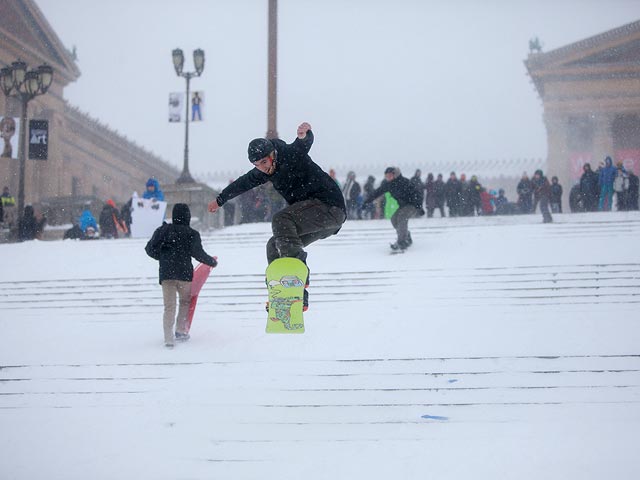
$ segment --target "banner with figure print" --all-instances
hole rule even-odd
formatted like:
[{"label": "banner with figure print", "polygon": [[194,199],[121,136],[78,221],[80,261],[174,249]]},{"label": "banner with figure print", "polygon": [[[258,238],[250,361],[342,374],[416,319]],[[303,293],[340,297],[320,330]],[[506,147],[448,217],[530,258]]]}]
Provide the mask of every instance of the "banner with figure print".
[{"label": "banner with figure print", "polygon": [[178,123],[182,121],[182,115],[185,111],[184,97],[184,93],[174,92],[169,94],[169,123]]},{"label": "banner with figure print", "polygon": [[196,91],[191,94],[191,122],[203,121],[204,92],[200,91]]},{"label": "banner with figure print", "polygon": [[48,125],[48,120],[29,120],[29,159],[43,160],[47,160],[48,156],[48,142],[49,138]]},{"label": "banner with figure print", "polygon": [[10,117],[4,117],[0,116],[0,157],[5,158],[12,158],[17,159],[18,157],[19,134],[20,128],[20,121],[18,118]]}]

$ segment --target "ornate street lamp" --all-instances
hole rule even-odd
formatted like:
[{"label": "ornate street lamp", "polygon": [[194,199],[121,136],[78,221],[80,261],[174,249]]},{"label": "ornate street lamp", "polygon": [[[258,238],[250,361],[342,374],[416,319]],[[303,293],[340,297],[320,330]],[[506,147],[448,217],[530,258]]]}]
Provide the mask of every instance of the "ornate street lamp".
[{"label": "ornate street lamp", "polygon": [[29,71],[26,63],[18,59],[9,66],[0,69],[0,86],[5,96],[18,98],[21,102],[21,123],[19,143],[19,176],[18,199],[18,224],[20,224],[24,214],[26,157],[27,153],[26,136],[28,127],[27,122],[27,116],[28,102],[37,96],[47,92],[52,83],[53,77],[53,68],[45,64]]},{"label": "ornate street lamp", "polygon": [[204,69],[205,55],[203,49],[196,49],[193,53],[195,72],[183,72],[184,62],[184,55],[182,49],[173,49],[172,54],[173,65],[177,75],[186,79],[186,95],[185,102],[186,106],[185,125],[185,138],[184,157],[183,170],[180,176],[175,183],[195,183],[195,181],[189,173],[188,158],[189,117],[189,104],[190,82],[191,78],[200,76]]}]

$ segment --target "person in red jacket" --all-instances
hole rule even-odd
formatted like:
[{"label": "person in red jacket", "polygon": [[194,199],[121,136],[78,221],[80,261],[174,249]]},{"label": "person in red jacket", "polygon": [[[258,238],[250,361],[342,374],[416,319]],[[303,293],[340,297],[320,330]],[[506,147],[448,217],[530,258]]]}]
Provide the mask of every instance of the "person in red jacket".
[{"label": "person in red jacket", "polygon": [[496,198],[495,196],[490,194],[485,188],[481,187],[479,195],[480,199],[480,203],[481,211],[482,215],[493,215],[494,211],[493,202]]}]

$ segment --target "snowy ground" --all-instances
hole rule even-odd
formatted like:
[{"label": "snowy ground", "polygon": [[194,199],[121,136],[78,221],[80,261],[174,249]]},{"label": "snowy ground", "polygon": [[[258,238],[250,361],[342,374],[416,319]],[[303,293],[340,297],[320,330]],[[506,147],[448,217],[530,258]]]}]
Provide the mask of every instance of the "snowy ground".
[{"label": "snowy ground", "polygon": [[539,215],[521,217],[412,220],[414,246],[405,256],[387,254],[394,234],[388,221],[349,222],[339,235],[310,247],[311,303],[304,336],[265,335],[264,245],[270,234],[269,225],[244,225],[204,236],[205,249],[221,260],[201,295],[190,342],[170,351],[163,348],[161,323],[162,303],[155,262],[144,255],[142,240],[43,242],[1,245],[0,323],[0,479],[427,479],[640,479],[637,438],[640,427],[640,213],[555,215],[556,224],[543,225]]}]

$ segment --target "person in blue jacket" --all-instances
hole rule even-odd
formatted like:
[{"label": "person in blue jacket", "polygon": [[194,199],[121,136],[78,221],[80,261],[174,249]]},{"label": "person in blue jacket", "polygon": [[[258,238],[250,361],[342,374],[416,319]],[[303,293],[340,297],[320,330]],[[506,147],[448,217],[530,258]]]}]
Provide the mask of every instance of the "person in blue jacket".
[{"label": "person in blue jacket", "polygon": [[601,211],[605,210],[610,211],[612,208],[613,191],[613,186],[617,173],[617,169],[613,166],[611,157],[607,156],[605,159],[605,163],[604,167],[601,167],[599,171],[599,177],[598,181],[600,189],[600,193],[598,209]]},{"label": "person in blue jacket", "polygon": [[82,231],[84,235],[87,235],[87,228],[89,227],[93,228],[93,231],[96,232],[98,231],[98,226],[96,221],[90,210],[86,209],[81,213],[79,220],[79,226]]},{"label": "person in blue jacket", "polygon": [[143,195],[143,199],[154,199],[158,201],[164,201],[165,199],[164,194],[160,188],[159,182],[154,178],[149,178],[146,184],[146,190]]}]

